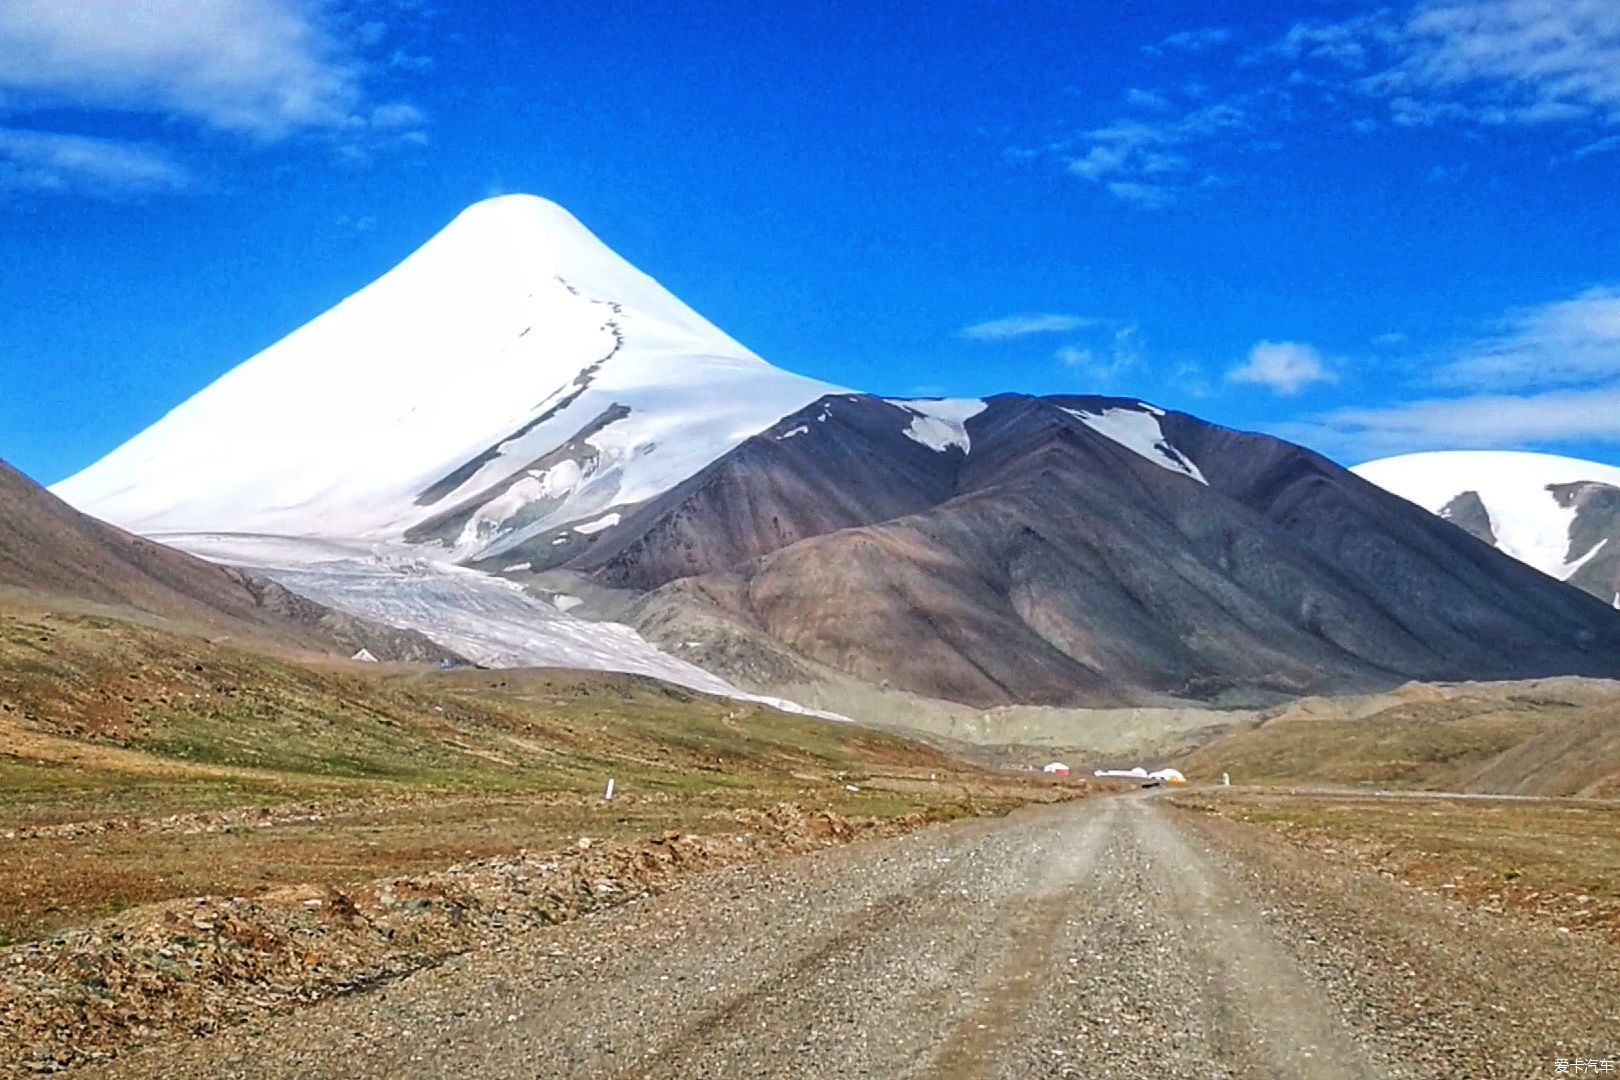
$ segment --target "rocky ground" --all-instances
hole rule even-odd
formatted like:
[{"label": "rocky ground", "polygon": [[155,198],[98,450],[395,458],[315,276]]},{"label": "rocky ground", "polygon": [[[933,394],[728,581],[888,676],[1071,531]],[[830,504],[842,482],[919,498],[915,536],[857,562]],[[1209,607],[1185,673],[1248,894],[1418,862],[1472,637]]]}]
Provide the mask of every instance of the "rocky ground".
[{"label": "rocky ground", "polygon": [[522,934],[397,982],[192,1041],[170,1042],[90,1071],[119,1077],[1034,1076],[1390,1077],[1555,1075],[1556,1063],[1620,1058],[1620,951],[1601,933],[1557,926],[1526,913],[1465,906],[1322,851],[1283,841],[1268,828],[1132,795],[1040,808],[696,876],[664,895]]}]

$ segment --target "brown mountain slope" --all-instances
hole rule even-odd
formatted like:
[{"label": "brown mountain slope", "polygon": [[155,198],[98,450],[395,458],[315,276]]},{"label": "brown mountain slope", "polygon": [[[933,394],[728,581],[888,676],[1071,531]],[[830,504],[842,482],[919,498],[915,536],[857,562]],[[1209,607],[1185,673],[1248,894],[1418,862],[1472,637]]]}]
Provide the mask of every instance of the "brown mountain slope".
[{"label": "brown mountain slope", "polygon": [[[1387,688],[1409,679],[1497,679],[1620,672],[1620,616],[1578,591],[1554,582],[1306,449],[1118,399],[998,397],[968,423],[969,454],[937,454],[936,470],[949,470],[951,496],[921,511],[838,524],[726,569],[672,582],[644,601],[635,616],[643,630],[666,644],[689,648],[728,623],[738,641],[752,635],[864,680],[977,706],[1107,704],[1182,698],[1246,704],[1281,695]],[[770,492],[796,489],[793,475],[761,476],[761,448],[744,448],[708,469],[700,490],[739,492],[724,514],[743,517]],[[640,557],[635,541],[622,544],[594,569],[617,582],[646,584],[674,576],[667,565]],[[817,486],[863,488],[865,471],[831,474],[806,448],[771,459],[778,471],[815,461]],[[661,519],[638,515],[625,529],[649,536]],[[813,426],[796,442],[838,437],[834,428]],[[897,419],[888,438],[897,457],[908,442]],[[689,502],[673,501],[661,521],[685,516]]]},{"label": "brown mountain slope", "polygon": [[77,511],[0,460],[0,587],[37,601],[69,600],[135,611],[210,632],[251,636],[288,645],[349,654],[363,647],[379,659],[440,660],[451,655],[418,634],[380,626],[346,616],[298,596],[272,582],[235,569],[216,565],[130,534]]}]

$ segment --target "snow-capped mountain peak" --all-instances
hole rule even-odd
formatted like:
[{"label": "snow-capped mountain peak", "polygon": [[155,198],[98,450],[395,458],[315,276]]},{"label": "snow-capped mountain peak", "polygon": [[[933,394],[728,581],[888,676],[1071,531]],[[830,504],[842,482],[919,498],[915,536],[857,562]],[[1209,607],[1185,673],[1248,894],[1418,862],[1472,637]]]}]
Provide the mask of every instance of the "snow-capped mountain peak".
[{"label": "snow-capped mountain peak", "polygon": [[476,203],[384,276],[223,376],[106,458],[56,487],[68,501],[126,527],[158,534],[230,531],[306,537],[394,540],[470,503],[453,531],[428,528],[433,543],[461,558],[495,549],[509,534],[589,516],[660,493],[780,417],[837,388],[773,369],[608,248],[564,209],[543,199],[515,194]]},{"label": "snow-capped mountain peak", "polygon": [[[1620,548],[1620,540],[1608,543],[1620,522],[1614,519],[1614,504],[1620,501],[1620,468],[1589,461],[1541,453],[1502,451],[1446,451],[1409,454],[1365,463],[1352,470],[1364,478],[1459,525],[1512,556],[1559,580],[1572,580],[1611,547]],[[1608,585],[1591,588],[1607,599]]]}]

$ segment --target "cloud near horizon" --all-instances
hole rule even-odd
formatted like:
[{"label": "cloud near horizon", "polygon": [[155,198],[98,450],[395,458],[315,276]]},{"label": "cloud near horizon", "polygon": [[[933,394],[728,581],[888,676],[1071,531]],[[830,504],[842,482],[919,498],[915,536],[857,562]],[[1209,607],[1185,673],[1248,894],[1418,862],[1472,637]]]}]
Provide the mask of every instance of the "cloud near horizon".
[{"label": "cloud near horizon", "polygon": [[1281,423],[1272,428],[1277,434],[1357,463],[1374,458],[1426,450],[1465,449],[1504,449],[1565,444],[1586,441],[1620,446],[1620,383],[1598,387],[1522,395],[1499,394],[1417,400],[1388,407],[1338,409],[1304,420]]},{"label": "cloud near horizon", "polygon": [[[1431,375],[1422,377],[1423,396],[1385,406],[1339,409],[1277,426],[1278,432],[1336,452],[1367,458],[1428,449],[1465,448],[1488,449],[1581,442],[1620,444],[1620,287],[1603,284],[1570,298],[1546,303],[1510,314],[1486,333],[1455,348]],[[1453,397],[1437,396],[1437,388],[1462,391]]]}]

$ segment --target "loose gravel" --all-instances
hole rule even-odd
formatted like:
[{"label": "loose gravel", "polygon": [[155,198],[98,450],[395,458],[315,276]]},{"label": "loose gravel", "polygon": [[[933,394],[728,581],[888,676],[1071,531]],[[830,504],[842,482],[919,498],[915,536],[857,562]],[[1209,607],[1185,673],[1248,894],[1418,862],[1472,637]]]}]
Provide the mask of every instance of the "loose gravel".
[{"label": "loose gravel", "polygon": [[1464,913],[1432,896],[1277,841],[1259,829],[1171,808],[1158,799],[1130,796],[1048,807],[698,876],[665,895],[516,938],[374,991],[122,1058],[97,1075],[128,1077],[719,1077],[1388,1077],[1554,1075],[1555,1058],[1594,1060],[1620,1052],[1615,947],[1488,913]]}]

